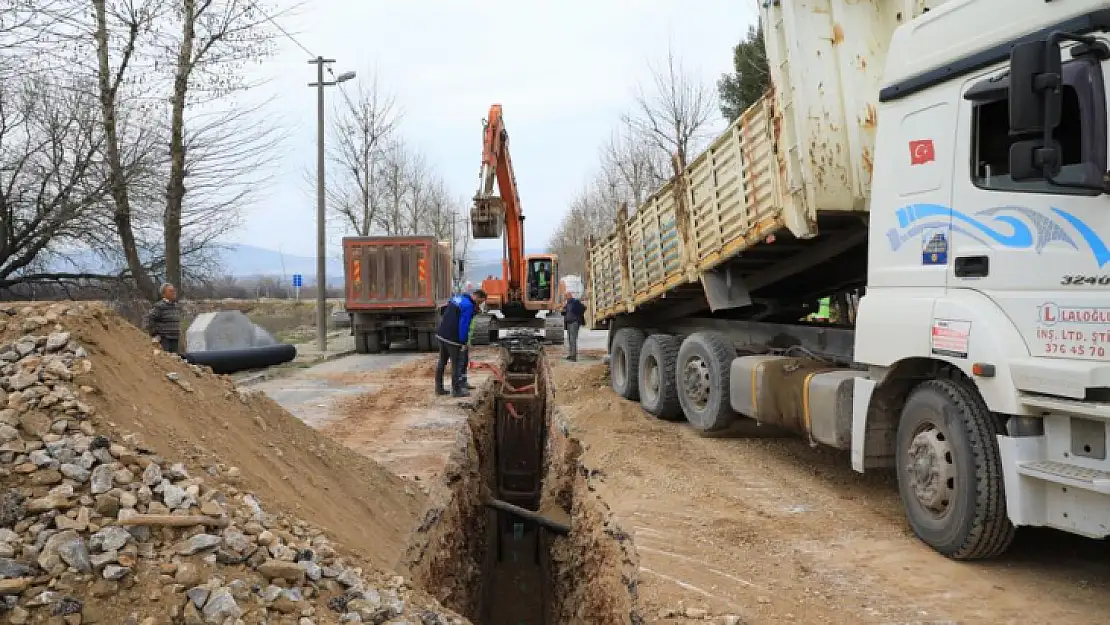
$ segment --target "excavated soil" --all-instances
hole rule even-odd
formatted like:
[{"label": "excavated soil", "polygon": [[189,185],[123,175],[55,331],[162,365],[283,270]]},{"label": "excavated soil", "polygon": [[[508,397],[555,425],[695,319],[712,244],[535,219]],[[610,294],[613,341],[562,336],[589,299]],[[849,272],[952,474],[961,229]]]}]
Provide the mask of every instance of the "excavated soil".
[{"label": "excavated soil", "polygon": [[[89,400],[98,410],[97,422],[114,431],[139,433],[144,444],[163,456],[181,458],[197,473],[207,473],[210,467],[236,468],[235,486],[256,494],[265,505],[309,520],[330,533],[346,551],[375,566],[391,569],[402,555],[409,534],[427,505],[421,492],[374,462],[308,427],[259,393],[240,394],[228,377],[197,374],[186,362],[158,351],[145,334],[99,305],[84,305],[88,312],[56,318],[88,352],[93,369],[78,381],[91,389]],[[0,341],[13,340],[27,332],[11,322],[0,333]]]},{"label": "excavated soil", "polygon": [[610,391],[607,367],[600,363],[556,363],[554,373],[559,410],[584,449],[580,462],[599,472],[591,484],[635,538],[639,571],[638,599],[645,619],[652,623],[738,622],[749,623],[1031,623],[1106,623],[1110,618],[1110,544],[1048,530],[1022,528],[1011,551],[994,561],[969,563],[947,560],[920,542],[908,528],[893,477],[888,471],[853,472],[847,454],[816,448],[797,438],[727,439],[701,437],[687,424],[662,422]]},{"label": "excavated soil", "polygon": [[[632,541],[593,489],[597,474],[580,464],[581,448],[556,410],[545,359],[539,365],[543,402],[543,485],[538,510],[546,517],[571,525],[569,535],[559,536],[546,530],[540,532],[535,561],[524,551],[507,547],[499,563],[495,546],[499,513],[484,507],[482,498],[494,496],[496,470],[495,398],[501,386],[495,378],[488,381],[468,406],[470,414],[440,488],[433,491],[433,505],[410,545],[407,562],[414,581],[451,608],[483,625],[528,623],[609,625],[644,622],[637,609],[637,563]],[[538,526],[510,515],[509,527],[527,541]],[[507,361],[503,356],[498,366],[503,369]]]}]

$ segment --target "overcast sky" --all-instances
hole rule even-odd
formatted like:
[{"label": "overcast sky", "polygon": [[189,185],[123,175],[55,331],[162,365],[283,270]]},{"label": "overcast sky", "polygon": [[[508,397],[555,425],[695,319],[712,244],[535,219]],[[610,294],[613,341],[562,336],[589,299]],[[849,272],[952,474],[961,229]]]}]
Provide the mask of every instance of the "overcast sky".
[{"label": "overcast sky", "polygon": [[[597,153],[623,112],[632,105],[635,85],[649,78],[648,63],[664,59],[669,43],[687,66],[712,84],[731,67],[731,51],[756,18],[751,0],[407,0],[307,0],[294,17],[278,20],[312,53],[335,59],[334,72],[357,71],[359,80],[378,75],[379,85],[394,94],[405,115],[400,129],[408,144],[425,154],[430,165],[441,174],[453,195],[471,197],[476,190],[481,148],[481,122],[491,103],[502,103],[525,216],[527,247],[542,247],[597,164]],[[265,114],[289,128],[289,137],[274,164],[277,173],[273,188],[261,194],[231,240],[305,256],[315,256],[315,193],[304,172],[315,168],[316,93],[306,85],[316,77],[304,51],[290,40],[281,40],[276,55],[250,71],[271,79],[256,95],[276,95]],[[327,92],[329,107],[340,94],[332,87]],[[330,244],[329,257],[335,253],[336,235]],[[482,241],[483,247],[500,247],[499,243]]]}]

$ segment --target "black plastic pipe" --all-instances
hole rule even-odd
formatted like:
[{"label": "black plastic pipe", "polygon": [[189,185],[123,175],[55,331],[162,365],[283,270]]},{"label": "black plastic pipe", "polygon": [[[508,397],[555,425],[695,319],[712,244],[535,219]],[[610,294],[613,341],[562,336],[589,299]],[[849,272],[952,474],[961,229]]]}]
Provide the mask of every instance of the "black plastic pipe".
[{"label": "black plastic pipe", "polygon": [[490,498],[486,498],[483,502],[485,506],[511,514],[523,519],[532,521],[547,528],[556,534],[566,536],[570,531],[570,526],[537,513],[501,500]]},{"label": "black plastic pipe", "polygon": [[240,349],[204,351],[200,352],[187,352],[182,357],[189,363],[211,367],[214,372],[220,374],[228,374],[246,370],[259,369],[292,361],[296,356],[296,349],[294,345],[288,344],[273,345]]}]

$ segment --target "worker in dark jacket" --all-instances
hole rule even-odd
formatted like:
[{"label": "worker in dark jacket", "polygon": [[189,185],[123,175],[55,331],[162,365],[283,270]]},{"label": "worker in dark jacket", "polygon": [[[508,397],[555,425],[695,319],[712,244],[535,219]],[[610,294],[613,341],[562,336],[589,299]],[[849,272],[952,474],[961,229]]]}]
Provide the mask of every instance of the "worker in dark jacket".
[{"label": "worker in dark jacket", "polygon": [[463,381],[463,366],[462,351],[467,348],[471,323],[476,308],[486,300],[486,293],[479,289],[470,294],[465,293],[454,296],[446,306],[437,331],[437,337],[440,348],[435,377],[436,395],[445,395],[449,393],[444,387],[443,380],[447,362],[450,360],[452,368],[451,383],[451,394],[456,397],[465,397],[470,395]]},{"label": "worker in dark jacket", "polygon": [[175,286],[168,283],[162,285],[160,289],[161,298],[152,306],[146,316],[144,325],[146,330],[161,347],[161,349],[169,353],[179,353],[181,317]]},{"label": "worker in dark jacket", "polygon": [[584,322],[584,318],[586,307],[580,300],[576,298],[574,293],[568,292],[565,306],[563,311],[568,343],[568,353],[567,360],[572,361],[577,361],[577,355],[578,335],[581,327]]}]

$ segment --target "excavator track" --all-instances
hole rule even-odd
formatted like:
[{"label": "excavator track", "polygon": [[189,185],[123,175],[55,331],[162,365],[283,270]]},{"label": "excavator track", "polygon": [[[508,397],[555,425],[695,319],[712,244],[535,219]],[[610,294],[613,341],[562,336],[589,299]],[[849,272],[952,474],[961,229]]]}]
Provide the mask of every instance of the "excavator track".
[{"label": "excavator track", "polygon": [[544,334],[544,341],[556,345],[562,345],[565,341],[565,323],[562,315],[550,315],[545,319]]},{"label": "excavator track", "polygon": [[497,342],[496,335],[498,331],[496,320],[493,316],[486,314],[479,314],[475,320],[472,332],[471,344],[477,346],[482,346]]}]

